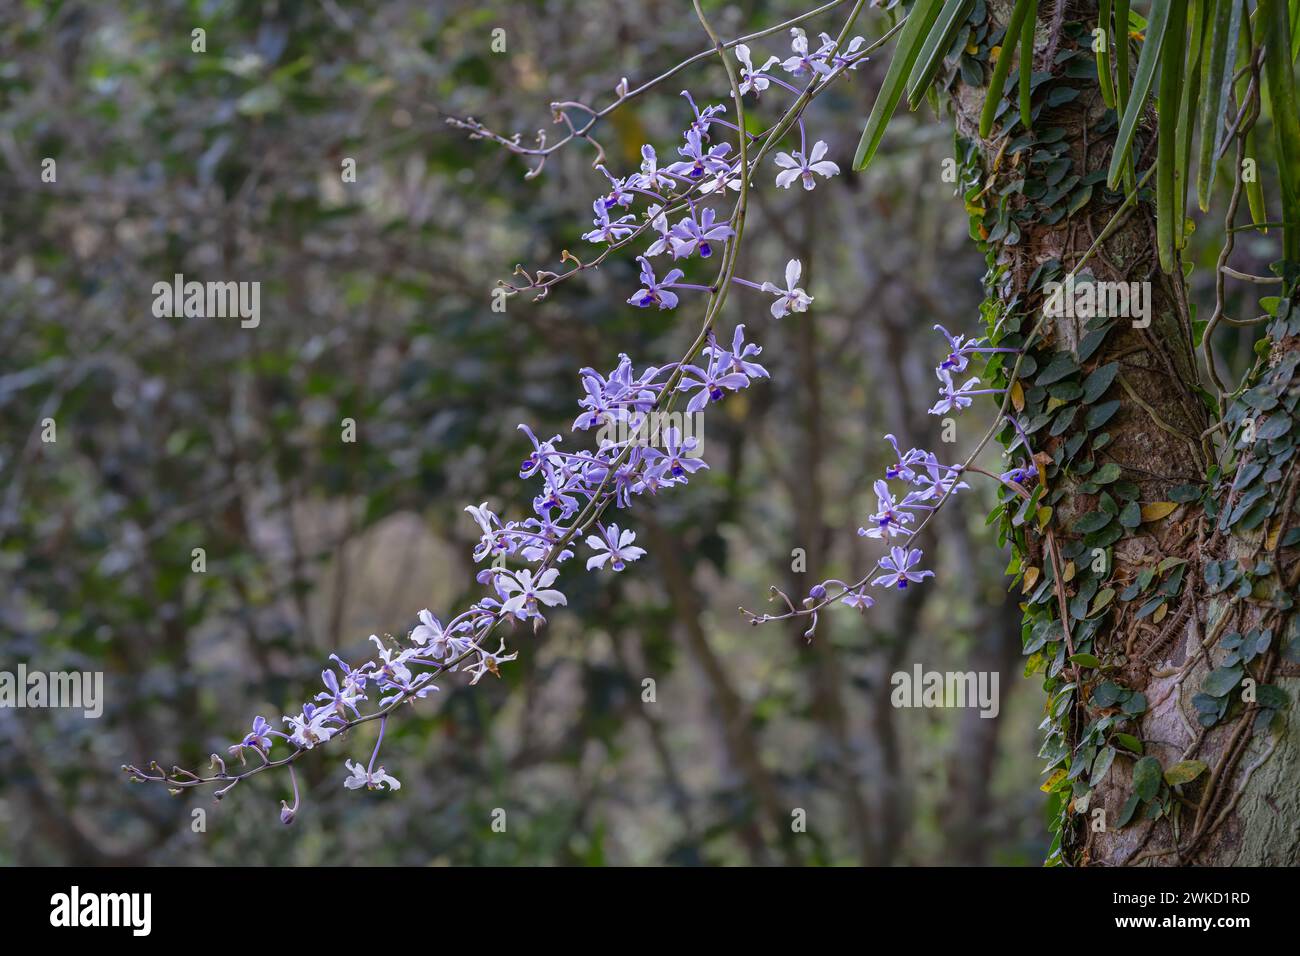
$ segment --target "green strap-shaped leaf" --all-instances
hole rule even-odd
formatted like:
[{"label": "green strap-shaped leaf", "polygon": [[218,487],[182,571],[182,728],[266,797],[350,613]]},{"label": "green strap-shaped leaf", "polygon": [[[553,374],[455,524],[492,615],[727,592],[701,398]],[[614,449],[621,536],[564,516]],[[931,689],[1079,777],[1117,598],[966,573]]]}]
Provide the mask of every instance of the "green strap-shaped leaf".
[{"label": "green strap-shaped leaf", "polygon": [[908,79],[907,94],[910,108],[916,110],[941,66],[945,55],[960,27],[968,15],[974,0],[946,0],[934,25],[927,35]]},{"label": "green strap-shaped leaf", "polygon": [[1033,0],[1021,28],[1019,60],[1019,107],[1022,124],[1027,131],[1031,126],[1031,103],[1034,42],[1036,33],[1038,0]]},{"label": "green strap-shaped leaf", "polygon": [[[1160,81],[1157,93],[1157,109],[1158,129],[1156,171],[1156,223],[1157,243],[1161,268],[1167,273],[1172,273],[1175,267],[1175,231],[1183,228],[1182,220],[1176,221],[1175,179],[1178,159],[1181,153],[1177,132],[1180,91],[1184,70],[1183,45],[1186,40],[1187,7],[1183,0],[1173,3],[1160,34],[1172,39],[1160,61]],[[1139,63],[1139,75],[1148,50],[1144,47]],[[1135,92],[1134,100],[1130,105],[1130,110],[1141,101]],[[1146,42],[1151,43],[1154,39],[1149,31]],[[1155,25],[1154,9],[1151,26]]]},{"label": "green strap-shaped leaf", "polygon": [[[1115,48],[1117,108],[1119,115],[1123,115],[1130,97],[1130,40],[1129,36],[1130,12],[1129,0],[1115,0],[1115,8],[1116,44]],[[1136,190],[1136,177],[1132,161],[1128,160],[1124,162],[1123,175],[1126,196],[1131,196]]]},{"label": "green strap-shaped leaf", "polygon": [[1102,47],[1097,53],[1096,60],[1101,94],[1106,107],[1116,108],[1115,90],[1111,70],[1111,28],[1112,0],[1100,0],[1098,14],[1098,29],[1102,31]]},{"label": "green strap-shaped leaf", "polygon": [[875,155],[886,128],[903,94],[906,79],[919,53],[924,40],[940,9],[941,0],[917,0],[901,31],[894,54],[856,150],[853,165],[854,170],[864,170]]},{"label": "green strap-shaped leaf", "polygon": [[1293,63],[1300,55],[1300,0],[1290,0],[1290,18],[1291,42],[1291,58]]},{"label": "green strap-shaped leaf", "polygon": [[1191,29],[1188,51],[1189,61],[1180,85],[1177,125],[1177,142],[1178,150],[1175,160],[1175,247],[1180,250],[1184,248],[1187,234],[1184,224],[1186,219],[1187,192],[1190,181],[1190,164],[1193,134],[1197,118],[1195,95],[1199,89],[1203,46],[1207,19],[1213,0],[1188,0],[1188,19]]},{"label": "green strap-shaped leaf", "polygon": [[979,131],[981,138],[987,138],[990,134],[997,110],[1002,98],[1011,63],[1011,48],[1020,38],[1022,26],[1031,6],[1036,6],[1036,0],[1017,0],[1006,28],[1000,53],[987,89],[985,101],[981,115]]},{"label": "green strap-shaped leaf", "polygon": [[1199,208],[1204,212],[1209,210],[1210,197],[1226,130],[1226,107],[1227,95],[1234,69],[1242,6],[1240,0],[1217,0],[1213,5],[1210,28],[1206,31],[1202,70],[1200,127],[1202,132],[1198,160],[1197,195]]},{"label": "green strap-shaped leaf", "polygon": [[1172,8],[1178,8],[1185,17],[1184,0],[1152,0],[1152,8],[1129,99],[1122,118],[1119,133],[1116,140],[1108,173],[1108,188],[1115,190],[1129,156],[1137,126],[1144,110],[1147,96],[1153,83]]},{"label": "green strap-shaped leaf", "polygon": [[[1263,191],[1262,179],[1257,175],[1243,183],[1245,190],[1252,222],[1262,224],[1269,221]],[[1255,49],[1252,34],[1251,17],[1245,16],[1238,35],[1239,50],[1238,63],[1249,63],[1255,54]],[[1252,124],[1245,138],[1244,156],[1257,162],[1260,156],[1258,141],[1257,124]],[[1238,103],[1245,103],[1251,80],[1251,76],[1245,71],[1238,81],[1236,89]],[[1260,230],[1261,234],[1267,234],[1269,227],[1261,225]],[[1238,169],[1234,175],[1242,177],[1242,170]]]},{"label": "green strap-shaped leaf", "polygon": [[1274,131],[1277,164],[1282,196],[1283,218],[1283,256],[1290,263],[1300,263],[1300,114],[1290,56],[1291,40],[1289,14],[1285,0],[1259,0],[1257,8],[1265,54],[1264,65],[1264,84],[1271,109]]},{"label": "green strap-shaped leaf", "polygon": [[[1251,220],[1255,223],[1264,224],[1268,222],[1267,208],[1264,196],[1262,179],[1257,175],[1250,180],[1244,183]],[[1253,127],[1247,134],[1245,142],[1245,155],[1249,158],[1259,157],[1258,134]],[[1268,234],[1268,225],[1261,225],[1259,230],[1261,234]]]}]

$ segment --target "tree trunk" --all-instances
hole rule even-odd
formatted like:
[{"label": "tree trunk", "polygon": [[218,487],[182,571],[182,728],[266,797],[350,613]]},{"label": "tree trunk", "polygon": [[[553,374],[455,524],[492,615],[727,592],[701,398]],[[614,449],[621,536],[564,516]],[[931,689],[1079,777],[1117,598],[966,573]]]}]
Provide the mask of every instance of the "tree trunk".
[{"label": "tree trunk", "polygon": [[[1016,86],[988,141],[977,134],[987,88],[956,81],[951,92],[959,140],[969,142],[967,206],[990,257],[990,310],[1008,344],[1030,343],[1012,398],[1037,462],[1042,492],[1021,526],[1004,523],[1021,559],[1026,652],[1041,658],[1051,705],[1062,702],[1042,755],[1059,773],[1054,788],[1062,810],[1056,861],[1072,864],[1295,864],[1300,862],[1300,710],[1279,696],[1296,697],[1295,626],[1289,607],[1300,570],[1288,533],[1296,507],[1296,335],[1300,313],[1293,283],[1269,331],[1270,351],[1252,374],[1252,389],[1230,402],[1218,445],[1203,435],[1220,418],[1202,398],[1182,275],[1159,271],[1152,207],[1140,200],[1086,263],[1098,282],[1150,283],[1151,326],[1137,329],[1132,319],[1048,318],[1036,337],[1028,335],[1043,313],[1045,269],[1059,261],[1058,277],[1075,268],[1121,206],[1101,181],[1080,197],[1089,174],[1108,167],[1116,124],[1099,94],[1091,45],[1096,3],[1044,1],[1035,38],[1035,71],[1054,74],[1034,89],[1033,144],[1015,151]],[[1081,177],[1060,218],[1033,198],[1039,177],[1057,183]],[[1139,175],[1154,161],[1154,123],[1147,122],[1135,150]],[[1052,127],[1064,130],[1060,156],[1036,158]],[[994,46],[1012,4],[989,3]],[[1026,184],[998,211],[1000,191],[1022,176]],[[1088,385],[1090,373],[1119,363],[1108,386],[1105,371]],[[1228,686],[1238,659],[1247,657],[1236,685]],[[1218,460],[1223,476],[1208,484],[1207,472]],[[1015,40],[1002,42],[1002,56],[1015,56]],[[1191,781],[1173,785],[1199,765],[1206,765]],[[1101,530],[1087,530],[1109,513],[1112,520]],[[992,383],[1006,385],[1007,361]],[[1118,409],[1094,428],[1112,400]],[[1272,631],[1267,648],[1254,629]],[[1064,177],[1050,165],[1068,158]]]}]

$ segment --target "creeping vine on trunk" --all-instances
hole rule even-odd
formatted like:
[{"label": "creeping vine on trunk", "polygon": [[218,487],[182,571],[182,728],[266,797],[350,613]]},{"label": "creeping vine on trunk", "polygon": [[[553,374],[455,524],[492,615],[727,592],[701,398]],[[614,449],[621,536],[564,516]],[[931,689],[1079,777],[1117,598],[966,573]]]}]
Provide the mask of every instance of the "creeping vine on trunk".
[{"label": "creeping vine on trunk", "polygon": [[[1120,119],[1096,80],[1096,4],[1048,4],[1018,50],[1030,73],[1028,117],[1022,117],[1015,83],[1009,83],[990,136],[979,135],[988,95],[984,75],[964,61],[1013,55],[1003,27],[1007,4],[974,23],[951,89],[972,236],[987,253],[985,323],[991,342],[1027,350],[1017,363],[999,354],[987,366],[995,384],[1007,387],[1023,427],[1000,434],[1009,453],[1032,456],[1037,468],[994,512],[999,539],[1013,542],[1015,556],[1008,570],[1023,596],[1026,674],[1041,674],[1048,697],[1043,749],[1047,790],[1057,810],[1051,859],[1076,864],[1194,863],[1293,864],[1300,860],[1300,762],[1295,751],[1296,624],[1291,610],[1300,567],[1296,528],[1297,334],[1300,330],[1296,263],[1285,263],[1254,368],[1231,394],[1201,382],[1196,350],[1215,330],[1195,320],[1181,268],[1161,271],[1155,196],[1142,185],[1106,187]],[[1233,228],[1242,188],[1240,154],[1259,108],[1250,95],[1238,104],[1236,177],[1226,226]],[[1089,307],[1115,289],[1150,290],[1141,316]],[[1157,152],[1155,117],[1146,115],[1135,132],[1136,169],[1148,170]]]}]

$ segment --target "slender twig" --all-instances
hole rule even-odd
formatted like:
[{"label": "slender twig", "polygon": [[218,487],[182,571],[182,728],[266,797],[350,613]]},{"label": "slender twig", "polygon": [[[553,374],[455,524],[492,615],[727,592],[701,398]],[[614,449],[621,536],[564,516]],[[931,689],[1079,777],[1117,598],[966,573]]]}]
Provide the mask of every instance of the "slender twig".
[{"label": "slender twig", "polygon": [[842,5],[847,0],[831,0],[825,4],[771,27],[722,43],[714,38],[714,46],[693,55],[648,81],[632,89],[620,90],[619,97],[599,111],[583,104],[571,101],[552,103],[552,109],[558,112],[564,108],[579,108],[591,117],[583,126],[576,128],[569,124],[570,134],[548,146],[525,147],[517,143],[518,135],[507,137],[492,132],[472,118],[447,117],[448,123],[471,132],[473,136],[489,139],[519,155],[539,157],[543,160],[575,139],[587,138],[590,131],[598,122],[632,100],[642,95],[688,67],[714,55],[719,45],[726,50],[780,32]]}]

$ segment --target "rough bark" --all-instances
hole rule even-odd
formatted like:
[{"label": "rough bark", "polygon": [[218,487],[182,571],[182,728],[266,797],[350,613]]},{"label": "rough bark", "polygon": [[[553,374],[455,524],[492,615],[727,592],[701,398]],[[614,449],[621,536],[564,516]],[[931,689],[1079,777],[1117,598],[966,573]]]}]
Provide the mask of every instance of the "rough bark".
[{"label": "rough bark", "polygon": [[[1106,865],[1141,863],[1271,865],[1300,863],[1300,765],[1296,667],[1278,652],[1291,633],[1289,613],[1252,596],[1209,595],[1205,577],[1209,563],[1234,555],[1252,563],[1268,552],[1277,556],[1271,584],[1293,595],[1297,578],[1295,548],[1274,549],[1269,535],[1294,520],[1294,458],[1275,487],[1285,499],[1276,516],[1251,536],[1220,531],[1198,503],[1184,504],[1162,520],[1141,524],[1114,545],[1112,579],[1122,585],[1164,557],[1186,559],[1185,585],[1159,626],[1118,608],[1095,638],[1096,655],[1119,666],[1113,678],[1146,695],[1150,705],[1136,732],[1165,768],[1182,759],[1203,760],[1210,769],[1182,789],[1177,824],[1167,818],[1116,826],[1132,789],[1132,759],[1116,759],[1093,793],[1091,808],[1105,808],[1105,832],[1095,832],[1084,814],[1074,816],[1069,862]],[[1113,436],[1103,455],[1141,488],[1141,502],[1167,502],[1174,486],[1204,482],[1207,462],[1201,436],[1213,420],[1194,390],[1198,381],[1182,276],[1160,273],[1155,246],[1154,209],[1141,202],[1088,263],[1098,280],[1153,283],[1153,322],[1147,330],[1119,324],[1085,368],[1119,360],[1121,373],[1105,395],[1122,403],[1106,430]],[[1253,732],[1255,704],[1204,733],[1190,702],[1205,674],[1222,662],[1217,640],[1225,632],[1272,626],[1274,643],[1250,671],[1287,691],[1293,703],[1269,732]],[[1028,310],[1042,307],[1027,282],[1039,264],[1053,257],[1071,269],[1117,211],[1098,196],[1056,224],[1026,223],[1015,245],[993,245],[997,261],[1009,266],[1000,294],[1005,304]],[[1064,127],[1074,172],[1083,175],[1108,165],[1114,130],[1098,136],[1106,111],[1094,81],[1076,80],[1079,97],[1050,111],[1050,125]],[[1087,2],[1042,3],[1035,45],[1036,70],[1047,70],[1053,53],[1071,46],[1063,28],[1074,20],[1095,26],[1096,4]],[[997,124],[988,142],[978,138],[979,115],[988,89],[957,82],[950,92],[959,134],[978,144],[985,175],[998,176],[1001,142]],[[1062,475],[1067,488],[1048,524],[1058,537],[1068,537],[1076,519],[1098,508],[1098,495],[1078,492],[1079,481]],[[1047,349],[1077,352],[1083,331],[1073,319],[1049,319],[1042,343]],[[1074,729],[1105,710],[1089,706],[1089,693],[1101,676],[1087,672],[1072,722]],[[1295,347],[1294,337],[1274,342],[1266,374],[1283,367]],[[1044,461],[1070,434],[1048,437],[1045,430],[1033,439],[1034,451]],[[1033,536],[1029,558],[1041,566],[1050,561],[1046,536]],[[1214,489],[1221,508],[1233,506],[1232,473]],[[1294,395],[1300,384],[1288,373],[1279,375],[1282,395]],[[1005,24],[1010,3],[990,3],[991,16]],[[1148,144],[1137,168],[1144,171],[1155,153]],[[1284,400],[1270,415],[1296,416]],[[1234,464],[1242,468],[1252,455],[1243,451]]]}]

